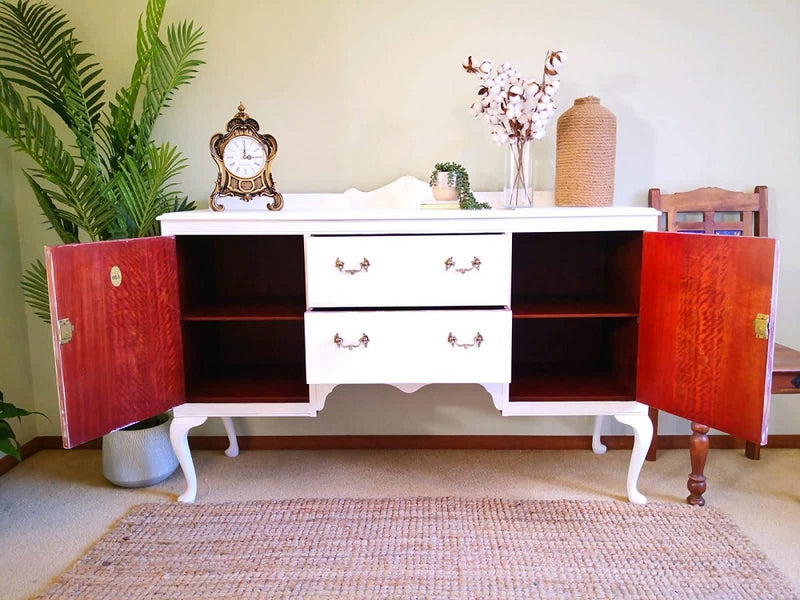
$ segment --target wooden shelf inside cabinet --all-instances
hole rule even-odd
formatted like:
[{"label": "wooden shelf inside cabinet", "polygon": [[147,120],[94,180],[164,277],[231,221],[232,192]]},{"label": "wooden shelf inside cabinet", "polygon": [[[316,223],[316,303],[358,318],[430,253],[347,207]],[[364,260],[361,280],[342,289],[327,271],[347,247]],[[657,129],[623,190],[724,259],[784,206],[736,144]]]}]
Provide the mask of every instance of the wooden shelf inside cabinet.
[{"label": "wooden shelf inside cabinet", "polygon": [[623,379],[609,375],[572,375],[559,376],[513,376],[509,391],[509,400],[513,402],[538,401],[629,401],[635,400],[635,384],[633,379]]},{"label": "wooden shelf inside cabinet", "polygon": [[194,306],[183,311],[182,318],[183,322],[202,321],[274,321],[303,320],[305,306],[302,299],[288,299],[277,302],[273,300],[267,301],[227,301],[210,304]]},{"label": "wooden shelf inside cabinet", "polygon": [[621,305],[614,301],[599,299],[564,298],[543,300],[522,298],[513,301],[512,306],[513,318],[518,319],[553,318],[592,318],[615,317],[633,317],[638,316],[638,310],[633,307]]},{"label": "wooden shelf inside cabinet", "polygon": [[186,394],[187,402],[194,403],[254,403],[259,402],[268,403],[291,402],[302,403],[310,401],[308,387],[302,374],[285,374],[281,376],[262,373],[256,374],[226,373],[219,376],[205,377],[196,381],[188,386]]}]

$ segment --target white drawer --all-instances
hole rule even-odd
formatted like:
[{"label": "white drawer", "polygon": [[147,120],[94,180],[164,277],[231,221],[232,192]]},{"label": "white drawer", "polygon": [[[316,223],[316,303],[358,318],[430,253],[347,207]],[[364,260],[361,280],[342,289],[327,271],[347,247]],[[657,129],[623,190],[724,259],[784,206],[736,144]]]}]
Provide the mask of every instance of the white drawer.
[{"label": "white drawer", "polygon": [[506,383],[510,381],[511,353],[511,311],[506,309],[490,310],[426,310],[404,311],[306,311],[305,316],[305,342],[307,382],[311,384],[334,383]]},{"label": "white drawer", "polygon": [[473,235],[419,235],[306,237],[307,304],[310,308],[354,307],[510,306],[511,234]]}]

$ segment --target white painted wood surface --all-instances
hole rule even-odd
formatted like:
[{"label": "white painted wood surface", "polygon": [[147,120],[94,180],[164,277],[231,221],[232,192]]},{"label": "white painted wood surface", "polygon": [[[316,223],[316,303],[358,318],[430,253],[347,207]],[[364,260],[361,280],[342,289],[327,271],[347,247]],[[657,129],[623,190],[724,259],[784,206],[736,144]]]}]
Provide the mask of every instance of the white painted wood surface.
[{"label": "white painted wood surface", "polygon": [[[330,312],[310,311],[305,314],[306,371],[308,384],[325,383],[508,383],[511,377],[511,310],[420,310],[416,311],[364,311]],[[334,339],[337,335],[343,340],[338,346]],[[363,344],[359,341],[364,335],[367,339]]]},{"label": "white painted wood surface", "polygon": [[511,234],[480,234],[482,235],[306,236],[307,306],[317,308],[342,307],[409,307],[458,306],[468,303],[474,306],[510,306]]}]

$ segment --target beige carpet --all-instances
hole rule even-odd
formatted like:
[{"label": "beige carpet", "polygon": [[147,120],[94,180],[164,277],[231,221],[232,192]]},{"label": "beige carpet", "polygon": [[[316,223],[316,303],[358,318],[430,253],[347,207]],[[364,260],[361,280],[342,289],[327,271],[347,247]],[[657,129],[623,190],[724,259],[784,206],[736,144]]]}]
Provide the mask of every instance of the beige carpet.
[{"label": "beige carpet", "polygon": [[642,507],[613,501],[467,499],[449,497],[398,499],[299,499],[191,505],[153,503],[137,506],[37,599],[235,598],[441,598],[612,599],[678,598],[787,600],[796,597],[789,582],[723,512],[708,507],[701,509],[681,504],[652,503]]}]

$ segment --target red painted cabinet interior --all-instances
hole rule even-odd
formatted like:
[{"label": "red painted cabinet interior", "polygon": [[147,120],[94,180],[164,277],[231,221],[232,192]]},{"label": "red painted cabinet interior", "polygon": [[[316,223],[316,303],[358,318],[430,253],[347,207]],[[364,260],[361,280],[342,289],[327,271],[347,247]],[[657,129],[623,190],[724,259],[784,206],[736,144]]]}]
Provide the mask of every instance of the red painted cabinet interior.
[{"label": "red painted cabinet interior", "polygon": [[[753,321],[760,312],[774,320],[774,284],[777,265],[777,243],[771,239],[632,231],[514,233],[512,243],[512,379],[509,390],[510,401],[637,401],[752,441],[765,442],[773,340],[755,338]],[[46,250],[64,443],[68,448],[184,402],[308,402],[308,388],[305,384],[303,315],[305,308],[304,250],[302,235],[186,236],[56,246]],[[71,342],[59,344],[57,319],[69,318],[74,328]],[[122,283],[114,287],[110,272],[117,265]]]}]

